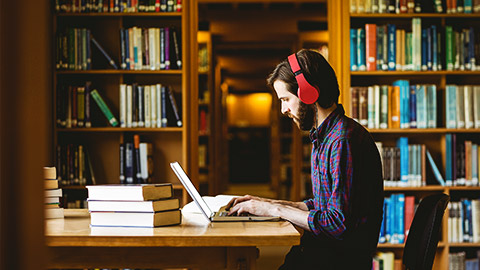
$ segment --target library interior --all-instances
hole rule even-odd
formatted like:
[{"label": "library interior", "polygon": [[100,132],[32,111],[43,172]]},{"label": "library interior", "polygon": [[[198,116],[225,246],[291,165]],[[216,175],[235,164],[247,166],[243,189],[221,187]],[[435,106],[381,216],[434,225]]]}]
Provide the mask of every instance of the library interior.
[{"label": "library interior", "polygon": [[[346,115],[361,124],[373,136],[381,161],[384,191],[383,215],[377,248],[372,260],[372,269],[405,269],[406,242],[419,202],[430,195],[447,194],[449,201],[438,223],[438,239],[431,254],[435,270],[479,269],[480,261],[480,72],[480,0],[52,0],[18,1],[0,0],[0,269],[279,269],[291,247],[299,244],[303,230],[289,222],[211,222],[203,217],[172,164],[177,161],[209,207],[246,194],[267,198],[297,202],[313,198],[312,142],[308,131],[301,131],[293,121],[281,112],[282,102],[266,80],[277,65],[293,53],[306,49],[320,53],[334,69],[340,90],[338,103],[343,105]],[[163,194],[146,200],[147,186],[162,190]],[[115,190],[128,185],[139,188],[140,197],[133,196],[133,189]],[[103,187],[109,188],[95,197],[93,193]],[[107,216],[106,211],[126,215]]]}]

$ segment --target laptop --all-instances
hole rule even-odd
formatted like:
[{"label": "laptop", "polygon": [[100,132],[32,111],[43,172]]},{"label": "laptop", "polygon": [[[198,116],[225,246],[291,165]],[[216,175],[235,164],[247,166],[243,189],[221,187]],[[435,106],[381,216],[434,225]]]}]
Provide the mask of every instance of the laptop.
[{"label": "laptop", "polygon": [[208,206],[195,187],[181,166],[178,162],[174,162],[169,164],[178,178],[189,194],[195,202],[203,214],[209,221],[216,222],[222,222],[245,221],[278,221],[282,220],[278,217],[256,216],[252,215],[248,216],[227,216],[228,212],[225,208],[226,206],[221,207],[218,212],[213,212]]}]

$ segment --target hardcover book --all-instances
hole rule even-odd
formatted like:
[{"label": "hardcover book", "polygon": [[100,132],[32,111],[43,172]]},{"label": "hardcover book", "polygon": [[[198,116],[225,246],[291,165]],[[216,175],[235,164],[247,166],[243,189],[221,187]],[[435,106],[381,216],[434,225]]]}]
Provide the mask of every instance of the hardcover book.
[{"label": "hardcover book", "polygon": [[181,223],[181,210],[171,210],[169,211],[156,212],[148,213],[126,212],[90,212],[92,226],[111,226],[134,227],[156,227],[161,226],[176,225]]},{"label": "hardcover book", "polygon": [[133,201],[147,201],[163,199],[172,197],[173,193],[173,188],[171,183],[164,183],[160,184],[137,184],[117,185],[113,184],[101,185],[90,185],[86,186],[88,190],[88,200],[110,200]]}]

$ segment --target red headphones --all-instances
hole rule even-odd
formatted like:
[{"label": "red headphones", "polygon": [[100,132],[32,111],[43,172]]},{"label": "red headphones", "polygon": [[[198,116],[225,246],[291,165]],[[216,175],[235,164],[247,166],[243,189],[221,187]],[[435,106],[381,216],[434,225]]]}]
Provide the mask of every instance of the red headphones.
[{"label": "red headphones", "polygon": [[296,52],[288,57],[288,61],[290,65],[291,69],[295,76],[297,83],[299,87],[297,92],[297,96],[298,96],[300,100],[306,104],[313,104],[318,98],[319,94],[319,90],[315,87],[308,83],[304,76],[302,69],[301,69],[296,56]]}]

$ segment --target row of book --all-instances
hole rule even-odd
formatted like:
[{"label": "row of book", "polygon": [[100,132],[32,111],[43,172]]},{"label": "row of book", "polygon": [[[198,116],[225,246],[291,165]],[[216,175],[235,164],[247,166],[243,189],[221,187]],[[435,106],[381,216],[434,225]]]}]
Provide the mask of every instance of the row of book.
[{"label": "row of book", "polygon": [[121,68],[128,70],[159,70],[182,69],[181,44],[180,36],[175,27],[149,28],[132,27],[127,29],[120,29],[121,45]]},{"label": "row of book", "polygon": [[479,181],[480,155],[478,144],[473,142],[470,140],[463,140],[458,138],[457,134],[445,134],[445,176],[446,180],[445,184],[448,186],[479,186]]},{"label": "row of book", "polygon": [[396,147],[383,147],[381,142],[376,143],[381,156],[383,167],[383,173],[385,181],[385,186],[398,186],[402,187],[413,186],[423,186],[427,185],[427,175],[426,164],[429,164],[433,172],[433,176],[436,181],[435,184],[446,185],[445,181],[441,174],[438,166],[425,145],[421,144],[409,144],[407,137],[400,137],[397,141]]},{"label": "row of book", "polygon": [[64,209],[60,207],[60,197],[62,197],[62,189],[60,189],[58,183],[56,167],[43,167],[44,184],[45,192],[44,190],[45,196],[45,200],[44,204],[45,208],[45,218],[49,219],[54,218],[64,218]]},{"label": "row of book", "polygon": [[120,127],[134,128],[138,127],[155,128],[172,126],[179,127],[183,126],[182,120],[180,103],[176,103],[175,92],[171,86],[163,85],[159,83],[154,85],[139,85],[135,83],[131,85],[120,84]]},{"label": "row of book", "polygon": [[402,193],[394,193],[384,199],[384,210],[379,239],[379,243],[403,244],[407,237],[415,212],[415,196],[407,196]]},{"label": "row of book", "polygon": [[376,85],[365,87],[351,87],[351,112],[352,118],[361,124],[371,129],[404,128],[437,128],[437,90],[436,85],[410,85],[409,80],[399,80],[390,85]]},{"label": "row of book", "polygon": [[476,251],[476,252],[475,256],[467,256],[467,252],[463,251],[459,252],[457,252],[449,253],[449,264],[448,269],[451,270],[478,270],[480,265],[480,251]]},{"label": "row of book", "polygon": [[480,85],[446,85],[445,99],[446,109],[445,107],[446,123],[446,128],[480,128]]},{"label": "row of book", "polygon": [[83,185],[96,183],[95,177],[93,171],[91,159],[85,146],[81,144],[58,144],[56,150],[56,168],[58,168],[58,179],[61,186]]},{"label": "row of book", "polygon": [[450,13],[476,13],[480,12],[480,0],[350,0],[350,13],[394,13],[398,14],[403,13]]},{"label": "row of book", "polygon": [[475,199],[473,200],[464,198],[459,201],[455,202],[450,202],[448,206],[448,241],[451,243],[480,243],[480,199]]},{"label": "row of book", "polygon": [[[152,28],[147,28],[134,27],[126,29],[120,29],[121,69],[130,70],[159,70],[182,69],[181,42],[181,36],[174,27]],[[105,58],[110,66],[115,69],[119,69],[117,63],[92,35],[90,29],[84,28],[68,28],[58,32],[56,38],[56,68],[67,70],[91,70],[93,63],[91,45],[92,42]]]},{"label": "row of book", "polygon": [[90,218],[91,226],[105,226],[109,227],[113,226],[130,227],[154,227],[181,224],[182,215],[180,210],[179,200],[173,197],[173,186],[169,183],[161,184],[125,185],[99,185],[87,186],[88,192],[88,209],[90,213]]},{"label": "row of book", "polygon": [[97,90],[93,89],[91,81],[87,81],[84,85],[76,86],[59,84],[57,88],[57,105],[56,118],[57,126],[61,128],[80,128],[84,127],[89,128],[93,126],[101,126],[103,123],[93,118],[91,104],[93,99],[102,113],[106,118],[109,124],[114,127],[119,125],[123,128],[130,128],[143,127],[152,128],[172,126],[181,127],[182,125],[181,109],[180,104],[177,104],[174,91],[171,86],[166,86],[161,84],[151,85],[139,85],[135,83],[131,85],[121,84],[119,88],[119,96],[120,124],[110,108]]},{"label": "row of book", "polygon": [[182,0],[55,0],[55,11],[61,13],[85,13],[94,12],[92,13],[113,12],[117,13],[120,12],[182,12]]},{"label": "row of book", "polygon": [[366,23],[364,28],[350,28],[350,70],[355,71],[373,71],[377,70],[390,71],[407,71],[411,70],[418,71],[457,70],[480,70],[480,53],[478,49],[480,42],[479,36],[474,34],[477,29],[473,27],[467,28],[455,28],[450,25],[446,25],[443,32],[441,26],[433,25],[422,29],[421,18],[412,18],[411,33],[404,29],[398,29],[396,24],[379,25]]},{"label": "row of book", "polygon": [[121,184],[132,184],[136,183],[141,184],[145,184],[151,182],[152,180],[154,169],[153,153],[154,151],[152,143],[145,142],[141,142],[139,134],[135,134],[132,141],[125,142],[120,145],[119,157],[120,163],[119,165],[120,171],[119,175]]}]

